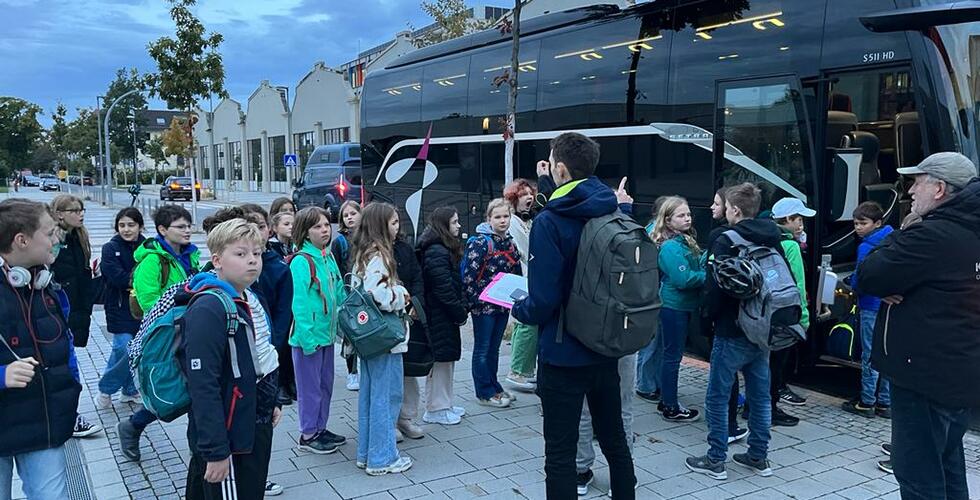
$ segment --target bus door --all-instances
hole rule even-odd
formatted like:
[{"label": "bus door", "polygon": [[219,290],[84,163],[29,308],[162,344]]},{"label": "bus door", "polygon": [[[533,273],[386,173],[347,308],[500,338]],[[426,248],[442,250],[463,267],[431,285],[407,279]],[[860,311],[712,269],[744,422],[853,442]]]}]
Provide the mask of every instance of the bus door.
[{"label": "bus door", "polygon": [[886,222],[897,228],[911,207],[905,183],[896,172],[897,168],[916,164],[923,159],[923,148],[911,69],[903,64],[838,71],[827,71],[817,85],[826,111],[817,113],[818,127],[822,127],[823,141],[820,162],[820,191],[824,200],[821,233],[821,253],[830,256],[835,267],[852,265],[856,255],[856,241],[853,230],[852,212],[858,203],[875,200],[886,212]]}]

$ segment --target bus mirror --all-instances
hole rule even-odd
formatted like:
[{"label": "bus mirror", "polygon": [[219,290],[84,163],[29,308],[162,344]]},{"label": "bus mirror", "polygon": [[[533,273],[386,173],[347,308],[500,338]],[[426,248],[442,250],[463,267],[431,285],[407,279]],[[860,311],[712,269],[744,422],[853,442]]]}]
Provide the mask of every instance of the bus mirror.
[{"label": "bus mirror", "polygon": [[859,203],[859,179],[862,150],[855,148],[829,148],[832,154],[828,155],[830,163],[829,168],[829,195],[831,220],[838,221],[847,221],[852,220],[852,213]]}]

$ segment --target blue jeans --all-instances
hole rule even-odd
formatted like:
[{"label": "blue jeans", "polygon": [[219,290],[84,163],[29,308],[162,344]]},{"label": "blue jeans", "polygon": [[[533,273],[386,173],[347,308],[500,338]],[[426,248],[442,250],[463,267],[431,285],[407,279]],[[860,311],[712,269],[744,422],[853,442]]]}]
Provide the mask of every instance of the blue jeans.
[{"label": "blue jeans", "polygon": [[754,459],[766,459],[770,436],[771,414],[769,369],[768,365],[769,353],[759,348],[744,337],[733,338],[716,336],[712,351],[705,405],[706,417],[709,429],[708,438],[709,450],[707,454],[712,461],[725,461],[727,457],[729,431],[728,414],[731,389],[737,371],[741,371],[745,382],[747,404],[753,409],[749,414],[748,426],[750,431],[747,442],[749,456]]},{"label": "blue jeans", "polygon": [[472,377],[474,382],[476,395],[480,399],[487,400],[504,391],[497,378],[499,359],[499,351],[509,316],[505,313],[497,313],[488,315],[472,315],[474,336],[474,341],[472,359]]},{"label": "blue jeans", "polygon": [[970,423],[971,413],[969,408],[950,408],[939,405],[923,395],[896,385],[894,389],[894,399],[892,407],[892,451],[891,458],[903,500],[929,500],[934,499],[957,500],[967,500],[969,496],[964,457],[963,437]]},{"label": "blue jeans", "polygon": [[[889,382],[883,377],[879,377],[879,373],[871,365],[872,343],[875,323],[877,316],[877,311],[862,311],[860,313],[860,330],[862,346],[861,392],[860,399],[863,406],[874,406],[876,402],[881,406],[891,406]],[[878,394],[876,400],[876,388]]]},{"label": "blue jeans", "polygon": [[368,468],[380,468],[390,465],[400,458],[396,444],[395,427],[400,411],[403,394],[403,363],[401,354],[383,354],[370,360],[360,359],[360,387],[358,397],[358,445],[356,461],[366,463]]},{"label": "blue jeans", "polygon": [[104,394],[111,395],[122,389],[123,394],[130,396],[136,395],[137,391],[132,378],[128,360],[128,344],[133,338],[133,334],[123,333],[114,333],[112,341],[112,350],[102,377],[99,382],[99,391]]},{"label": "blue jeans", "polygon": [[60,500],[68,498],[66,469],[67,465],[64,453],[64,445],[54,448],[18,454],[11,457],[0,457],[0,500],[9,500],[11,497],[13,466],[16,461],[18,474],[22,482],[22,488],[27,498],[31,500]]},{"label": "blue jeans", "polygon": [[646,393],[653,393],[659,390],[661,385],[660,374],[660,369],[663,359],[663,336],[658,333],[650,342],[650,343],[639,351],[637,357],[636,380],[636,391]]},{"label": "blue jeans", "polygon": [[663,347],[659,381],[662,394],[662,402],[666,408],[679,408],[678,397],[678,377],[679,369],[686,343],[688,326],[690,319],[690,312],[681,311],[664,307],[660,312],[660,332],[658,336],[662,338]]}]

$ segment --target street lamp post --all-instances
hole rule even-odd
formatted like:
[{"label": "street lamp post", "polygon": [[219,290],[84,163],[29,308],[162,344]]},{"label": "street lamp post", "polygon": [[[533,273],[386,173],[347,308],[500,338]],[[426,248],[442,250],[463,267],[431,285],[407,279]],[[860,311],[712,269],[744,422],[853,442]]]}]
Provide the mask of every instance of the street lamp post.
[{"label": "street lamp post", "polygon": [[137,136],[137,123],[136,125],[137,116],[135,110],[132,116],[131,116],[133,124],[133,139],[134,157],[133,164],[134,184],[140,184],[139,180],[137,164],[138,159]]},{"label": "street lamp post", "polygon": [[105,143],[104,147],[105,157],[105,165],[108,181],[108,203],[111,207],[113,203],[113,177],[111,160],[110,147],[109,118],[114,107],[123,99],[128,96],[138,92],[142,92],[142,89],[134,89],[125,93],[116,99],[109,107],[106,114],[106,118],[104,124],[104,135]]},{"label": "street lamp post", "polygon": [[101,101],[105,97],[100,95],[97,98],[96,112],[99,155],[97,163],[97,166],[99,170],[99,178],[102,186],[101,199],[102,203],[106,204],[106,184],[104,166],[102,135]]}]

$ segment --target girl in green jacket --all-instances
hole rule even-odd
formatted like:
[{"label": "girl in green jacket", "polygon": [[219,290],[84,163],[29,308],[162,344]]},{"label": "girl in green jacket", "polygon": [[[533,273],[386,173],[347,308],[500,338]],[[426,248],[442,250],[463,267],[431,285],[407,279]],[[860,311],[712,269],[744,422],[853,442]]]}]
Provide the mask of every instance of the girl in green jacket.
[{"label": "girl in green jacket", "polygon": [[334,379],[334,344],[337,328],[336,312],[344,297],[343,283],[337,264],[330,252],[326,250],[331,238],[332,230],[327,212],[320,207],[309,207],[296,214],[293,227],[292,239],[300,248],[289,262],[294,288],[292,303],[294,326],[289,338],[295,374],[300,430],[299,450],[319,454],[333,453],[346,441],[345,437],[333,433],[326,429]]},{"label": "girl in green jacket", "polygon": [[661,275],[661,297],[663,304],[660,314],[660,333],[663,337],[663,357],[660,369],[661,411],[664,419],[670,421],[696,421],[700,416],[697,410],[684,408],[679,404],[677,393],[679,367],[685,345],[691,314],[698,310],[700,290],[705,280],[705,273],[700,262],[701,251],[696,242],[690,209],[685,198],[673,196],[664,200],[656,215],[652,240],[660,247],[658,263]]}]

